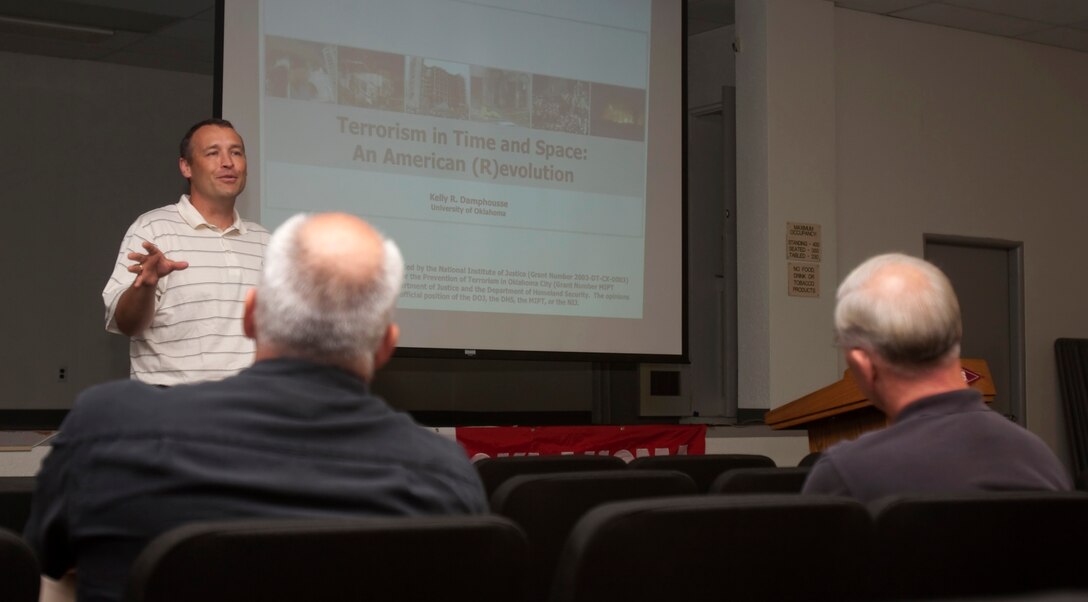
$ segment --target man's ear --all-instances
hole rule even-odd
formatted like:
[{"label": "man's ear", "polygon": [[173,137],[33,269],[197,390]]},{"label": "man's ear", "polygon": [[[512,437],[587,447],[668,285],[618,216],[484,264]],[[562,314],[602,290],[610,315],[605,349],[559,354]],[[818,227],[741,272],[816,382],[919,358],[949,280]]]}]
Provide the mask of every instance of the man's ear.
[{"label": "man's ear", "polygon": [[846,351],[845,356],[846,362],[853,375],[855,380],[865,393],[869,393],[877,376],[876,371],[877,369],[872,356],[868,351],[860,348],[852,348]]},{"label": "man's ear", "polygon": [[256,288],[252,288],[247,291],[244,303],[243,325],[244,333],[250,339],[256,339],[256,331],[254,315],[257,301],[257,292]]},{"label": "man's ear", "polygon": [[179,157],[178,162],[179,169],[184,178],[190,179],[192,174],[191,167],[188,161],[183,157]]},{"label": "man's ear", "polygon": [[391,323],[388,327],[378,348],[374,354],[374,364],[373,369],[376,371],[389,361],[395,350],[399,337],[399,326],[395,323]]}]

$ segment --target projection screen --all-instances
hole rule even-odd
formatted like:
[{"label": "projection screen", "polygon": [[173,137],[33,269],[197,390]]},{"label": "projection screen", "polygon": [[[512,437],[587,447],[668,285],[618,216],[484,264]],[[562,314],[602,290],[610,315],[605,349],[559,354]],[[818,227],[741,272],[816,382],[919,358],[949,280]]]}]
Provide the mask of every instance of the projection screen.
[{"label": "projection screen", "polygon": [[222,117],[232,121],[246,140],[250,176],[238,210],[271,229],[298,211],[344,211],[362,216],[399,244],[406,261],[405,281],[396,316],[402,332],[400,355],[418,355],[622,357],[650,361],[677,361],[685,356],[683,0],[257,0],[222,2]]}]

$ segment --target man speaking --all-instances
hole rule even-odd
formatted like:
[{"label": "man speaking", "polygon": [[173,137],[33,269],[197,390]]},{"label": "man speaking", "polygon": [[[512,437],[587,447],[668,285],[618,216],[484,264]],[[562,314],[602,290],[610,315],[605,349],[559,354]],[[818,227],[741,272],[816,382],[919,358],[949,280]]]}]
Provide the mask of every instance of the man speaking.
[{"label": "man speaking", "polygon": [[112,275],[103,292],[107,331],[130,336],[131,377],[147,383],[163,386],[225,378],[252,364],[254,347],[240,327],[245,292],[257,284],[269,232],[256,223],[242,220],[235,208],[236,199],[246,187],[247,165],[243,140],[227,120],[209,119],[193,125],[181,140],[178,164],[182,175],[189,180],[190,190],[176,203],[142,214],[130,227],[123,240]]}]

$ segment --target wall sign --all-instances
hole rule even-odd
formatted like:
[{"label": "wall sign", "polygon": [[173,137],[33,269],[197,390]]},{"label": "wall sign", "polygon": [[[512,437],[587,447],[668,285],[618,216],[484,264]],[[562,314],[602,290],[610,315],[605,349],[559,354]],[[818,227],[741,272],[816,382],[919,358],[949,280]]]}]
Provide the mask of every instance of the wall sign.
[{"label": "wall sign", "polygon": [[821,262],[821,226],[817,224],[787,222],[787,260],[796,261]]},{"label": "wall sign", "polygon": [[594,426],[492,427],[457,427],[456,438],[472,460],[488,457],[551,455],[614,455],[628,462],[638,457],[668,455],[700,455],[705,453],[706,437],[706,425],[648,425]]},{"label": "wall sign", "polygon": [[788,295],[798,297],[820,297],[819,263],[821,259],[821,226],[817,224],[792,222],[787,222],[786,241],[787,245],[786,254],[788,262],[787,276],[788,280]]},{"label": "wall sign", "polygon": [[819,264],[813,263],[799,263],[789,262],[788,266],[789,288],[789,296],[808,297],[819,297]]}]

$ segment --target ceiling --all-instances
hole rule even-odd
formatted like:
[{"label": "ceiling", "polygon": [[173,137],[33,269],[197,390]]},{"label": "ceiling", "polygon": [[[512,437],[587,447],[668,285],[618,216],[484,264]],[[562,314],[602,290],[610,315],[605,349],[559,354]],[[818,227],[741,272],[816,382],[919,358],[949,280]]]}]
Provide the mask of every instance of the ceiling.
[{"label": "ceiling", "polygon": [[[887,15],[891,17],[1011,38],[1088,52],[1088,0],[952,0],[934,1],[912,0],[836,0],[833,4],[842,8]],[[688,33],[691,35],[733,23],[734,0],[686,0],[688,8]]]},{"label": "ceiling", "polygon": [[[0,51],[97,61],[183,72],[212,74],[214,58],[214,0],[0,0]],[[1009,37],[1088,53],[1088,0],[836,0],[839,7],[954,28]],[[689,36],[734,23],[734,0],[687,0]]]}]

